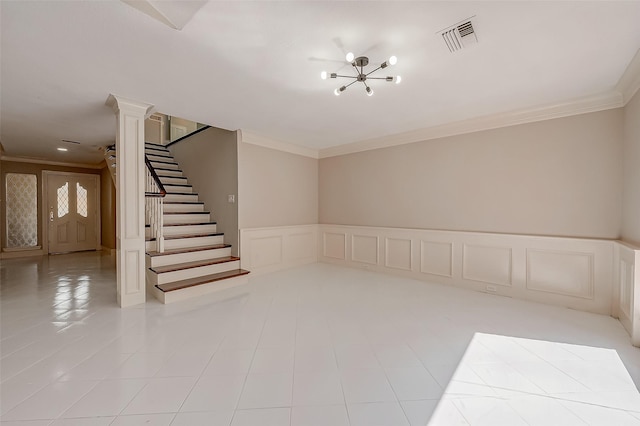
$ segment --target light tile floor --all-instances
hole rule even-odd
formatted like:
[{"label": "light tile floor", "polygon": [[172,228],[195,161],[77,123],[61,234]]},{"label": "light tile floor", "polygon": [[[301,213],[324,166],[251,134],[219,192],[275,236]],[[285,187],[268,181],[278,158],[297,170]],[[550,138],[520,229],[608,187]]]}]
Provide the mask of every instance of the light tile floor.
[{"label": "light tile floor", "polygon": [[263,276],[252,276],[246,288],[167,306],[152,301],[136,308],[118,309],[115,302],[115,273],[112,258],[95,252],[42,258],[1,261],[0,417],[2,426],[104,426],[108,425],[259,426],[426,425],[640,425],[640,350],[629,345],[629,336],[613,318],[319,263]]}]

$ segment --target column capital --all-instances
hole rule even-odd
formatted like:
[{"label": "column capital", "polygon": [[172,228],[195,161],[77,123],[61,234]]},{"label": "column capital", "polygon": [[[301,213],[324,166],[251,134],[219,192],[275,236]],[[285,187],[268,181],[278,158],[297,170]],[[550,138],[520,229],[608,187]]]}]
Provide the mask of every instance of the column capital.
[{"label": "column capital", "polygon": [[107,99],[105,104],[113,109],[116,114],[121,112],[128,111],[133,113],[137,113],[147,118],[154,112],[154,105],[113,94],[110,94]]}]

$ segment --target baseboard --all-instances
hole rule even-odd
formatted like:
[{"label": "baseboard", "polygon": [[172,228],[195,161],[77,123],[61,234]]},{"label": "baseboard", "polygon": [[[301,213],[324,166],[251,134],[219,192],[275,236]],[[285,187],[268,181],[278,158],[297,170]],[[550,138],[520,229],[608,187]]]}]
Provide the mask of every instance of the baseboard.
[{"label": "baseboard", "polygon": [[43,249],[37,248],[39,249],[19,250],[13,250],[5,248],[3,252],[0,253],[0,259],[8,259],[28,257],[41,256],[48,255]]}]

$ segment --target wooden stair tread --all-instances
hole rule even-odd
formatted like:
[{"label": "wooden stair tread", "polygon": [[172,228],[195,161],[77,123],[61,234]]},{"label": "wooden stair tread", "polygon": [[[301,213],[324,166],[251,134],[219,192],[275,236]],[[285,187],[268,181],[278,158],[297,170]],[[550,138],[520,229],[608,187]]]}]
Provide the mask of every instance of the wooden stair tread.
[{"label": "wooden stair tread", "polygon": [[225,256],[206,260],[195,261],[176,264],[164,266],[148,268],[153,272],[157,274],[167,273],[200,267],[214,265],[236,261],[240,259],[239,257],[231,256]]},{"label": "wooden stair tread", "polygon": [[166,146],[164,145],[154,143],[145,141],[145,145],[157,146],[162,148],[166,149]]},{"label": "wooden stair tread", "polygon": [[[157,171],[160,170],[176,172],[182,172],[182,170],[180,169],[173,169],[157,167],[155,167],[153,168]],[[164,176],[167,177],[171,177],[169,176]]]},{"label": "wooden stair tread", "polygon": [[225,248],[229,248],[232,246],[229,244],[218,244],[214,245],[200,246],[189,248],[182,248],[165,250],[162,254],[156,251],[152,251],[145,253],[151,257],[156,257],[176,254],[189,253],[201,251],[212,250]]},{"label": "wooden stair tread", "polygon": [[177,235],[165,236],[164,239],[165,241],[170,240],[179,239],[190,238],[205,237],[216,236],[220,236],[225,235],[222,233],[207,233],[203,234],[191,234]]},{"label": "wooden stair tread", "polygon": [[210,212],[206,211],[187,212],[168,212],[164,211],[163,214],[164,215],[169,215],[188,214],[210,214]]},{"label": "wooden stair tread", "polygon": [[167,227],[186,226],[207,225],[214,225],[218,223],[216,222],[202,222],[200,223],[191,223],[171,224],[163,224],[163,227]]},{"label": "wooden stair tread", "polygon": [[200,277],[164,284],[156,285],[156,288],[164,292],[168,292],[218,281],[226,279],[249,274],[249,271],[241,269],[232,270]]},{"label": "wooden stair tread", "polygon": [[[167,192],[167,194],[176,195],[198,195],[198,193],[190,193],[174,192]],[[165,184],[164,186],[166,186]]]},{"label": "wooden stair tread", "polygon": [[162,204],[168,204],[179,205],[183,204],[184,205],[191,205],[204,204],[204,202],[198,201],[166,201]]}]

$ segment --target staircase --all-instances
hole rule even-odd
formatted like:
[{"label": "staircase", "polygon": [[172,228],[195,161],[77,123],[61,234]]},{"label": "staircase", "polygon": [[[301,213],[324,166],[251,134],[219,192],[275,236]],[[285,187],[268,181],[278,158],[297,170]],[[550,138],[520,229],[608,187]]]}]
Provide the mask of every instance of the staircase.
[{"label": "staircase", "polygon": [[[147,290],[163,303],[170,303],[237,286],[246,283],[248,271],[240,269],[240,258],[231,255],[231,245],[224,243],[224,234],[217,232],[216,222],[211,221],[211,214],[207,211],[170,152],[162,145],[145,143],[145,154],[148,171],[147,179],[160,180],[153,187],[162,189],[153,193],[147,188],[146,263]],[[115,162],[115,151],[106,150],[105,155],[106,159]],[[115,167],[109,166],[112,171],[115,180]],[[155,222],[154,215],[161,215]],[[155,197],[149,203],[150,197]]]}]

